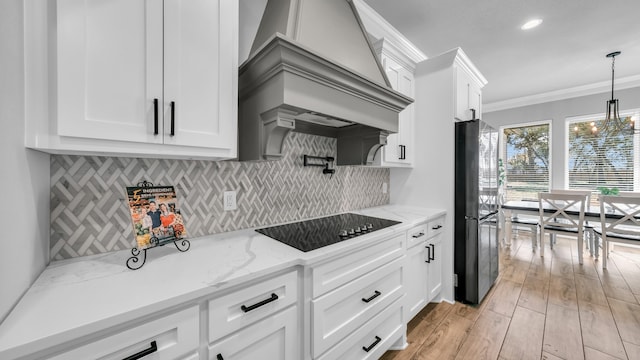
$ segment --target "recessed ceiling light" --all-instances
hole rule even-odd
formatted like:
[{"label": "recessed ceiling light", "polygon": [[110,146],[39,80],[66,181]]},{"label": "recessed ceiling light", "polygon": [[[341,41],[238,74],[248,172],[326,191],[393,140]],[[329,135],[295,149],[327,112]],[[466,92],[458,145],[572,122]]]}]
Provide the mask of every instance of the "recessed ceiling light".
[{"label": "recessed ceiling light", "polygon": [[533,19],[527,22],[523,25],[521,27],[522,30],[528,30],[536,27],[541,24],[543,20],[541,19]]}]

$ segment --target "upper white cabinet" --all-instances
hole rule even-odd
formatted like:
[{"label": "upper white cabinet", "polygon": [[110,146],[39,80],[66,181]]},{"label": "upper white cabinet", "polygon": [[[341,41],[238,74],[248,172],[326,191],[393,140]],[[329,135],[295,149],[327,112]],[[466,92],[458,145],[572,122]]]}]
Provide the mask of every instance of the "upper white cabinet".
[{"label": "upper white cabinet", "polygon": [[[413,163],[414,153],[414,104],[410,104],[403,111],[399,113],[399,129],[397,134],[390,134],[387,138],[387,143],[376,156],[373,163],[378,166],[393,167],[411,167]],[[403,94],[412,98],[414,97],[414,71],[416,63],[414,59],[390,42],[383,38],[374,44],[374,48],[380,57],[381,62],[386,74],[393,89]]]},{"label": "upper white cabinet", "polygon": [[482,119],[482,95],[481,88],[484,84],[479,83],[480,80],[474,79],[471,73],[469,73],[465,66],[459,65],[455,68],[454,75],[455,77],[456,95],[454,99],[455,103],[455,118],[461,121],[476,119]]},{"label": "upper white cabinet", "polygon": [[452,70],[453,68],[454,102],[454,118],[459,121],[463,121],[475,119],[482,119],[482,89],[488,82],[459,47],[437,57],[433,63],[438,63],[437,58],[450,58],[453,62]]},{"label": "upper white cabinet", "polygon": [[55,46],[50,46],[48,83],[51,90],[48,116],[38,117],[27,125],[27,146],[54,153],[102,154],[143,157],[232,158],[237,155],[237,48],[238,4],[233,1],[189,0],[108,0],[102,1],[58,0],[56,7],[48,10],[55,13]]}]

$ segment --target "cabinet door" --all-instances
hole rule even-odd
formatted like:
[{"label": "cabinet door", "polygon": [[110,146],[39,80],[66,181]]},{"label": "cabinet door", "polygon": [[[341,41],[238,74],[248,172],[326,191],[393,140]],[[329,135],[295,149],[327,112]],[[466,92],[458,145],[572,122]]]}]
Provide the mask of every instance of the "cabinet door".
[{"label": "cabinet door", "polygon": [[155,143],[162,143],[162,135],[154,135],[154,99],[162,100],[162,19],[163,13],[162,0],[113,0],[105,1],[57,0],[57,130],[57,134],[62,136]]},{"label": "cabinet door", "polygon": [[[413,105],[411,104],[406,109],[399,113],[399,129],[397,134],[390,134],[387,139],[387,144],[383,149],[383,163],[380,165],[399,164],[411,164],[413,147]],[[387,56],[382,56],[385,71],[393,89],[407,96],[414,97],[414,78],[411,72]]]},{"label": "cabinet door", "polygon": [[209,347],[209,359],[214,360],[224,359],[231,360],[251,360],[258,359],[281,360],[296,360],[300,358],[298,346],[298,326],[297,306],[292,306],[286,310],[245,328]]},{"label": "cabinet door", "polygon": [[164,117],[164,140],[166,144],[228,149],[236,149],[237,115],[237,62],[237,39],[238,5],[236,1],[208,0],[165,0],[164,55],[165,62],[164,67],[165,100],[163,105]]},{"label": "cabinet door", "polygon": [[442,284],[442,232],[427,240],[427,244],[430,248],[430,261],[428,264],[428,279],[427,300],[428,302],[434,299],[441,292]]},{"label": "cabinet door", "polygon": [[423,240],[422,244],[417,245],[409,249],[407,253],[406,264],[406,275],[404,287],[406,291],[405,322],[410,321],[427,303],[427,264],[427,251]]},{"label": "cabinet door", "polygon": [[475,117],[478,119],[482,119],[482,101],[481,88],[473,82],[469,86],[469,109],[476,109]]},{"label": "cabinet door", "polygon": [[454,68],[455,84],[455,93],[456,95],[454,99],[455,107],[455,118],[462,121],[469,120],[473,119],[469,110],[469,87],[471,82],[468,74],[464,71],[458,68]]}]

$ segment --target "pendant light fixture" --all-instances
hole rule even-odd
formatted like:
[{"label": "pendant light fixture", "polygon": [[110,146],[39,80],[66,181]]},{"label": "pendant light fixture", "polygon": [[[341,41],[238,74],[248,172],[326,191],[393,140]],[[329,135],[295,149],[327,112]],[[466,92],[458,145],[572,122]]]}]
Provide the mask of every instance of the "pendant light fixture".
[{"label": "pendant light fixture", "polygon": [[605,56],[612,59],[612,76],[611,95],[611,99],[607,101],[607,107],[606,116],[603,125],[603,130],[608,133],[627,134],[631,135],[637,133],[640,129],[636,128],[634,118],[629,116],[620,119],[619,110],[619,100],[614,98],[615,62],[615,57],[621,54],[620,50],[608,54]]},{"label": "pendant light fixture", "polygon": [[611,99],[607,101],[607,111],[606,115],[605,122],[614,121],[620,121],[619,112],[619,104],[618,99],[614,99],[614,77],[615,57],[621,54],[620,50],[605,55],[607,57],[612,59],[612,76],[611,95]]}]

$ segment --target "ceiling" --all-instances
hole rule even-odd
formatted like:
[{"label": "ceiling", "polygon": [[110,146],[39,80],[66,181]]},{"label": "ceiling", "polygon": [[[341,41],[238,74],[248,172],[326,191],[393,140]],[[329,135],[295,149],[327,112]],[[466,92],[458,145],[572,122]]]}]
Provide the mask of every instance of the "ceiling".
[{"label": "ceiling", "polygon": [[[623,88],[618,84],[631,84],[631,80],[640,80],[640,0],[615,0],[607,1],[585,0],[488,0],[480,1],[458,0],[363,0],[428,56],[432,57],[455,47],[461,47],[488,81],[483,91],[483,103],[488,104],[552,92],[558,93],[570,88],[585,87],[599,83],[601,91],[610,86],[611,76],[611,60],[604,57],[607,53],[618,50],[623,53],[616,58],[615,69],[616,89]],[[526,31],[520,30],[520,26],[528,20],[537,17],[543,19],[543,23],[536,28]]]}]

